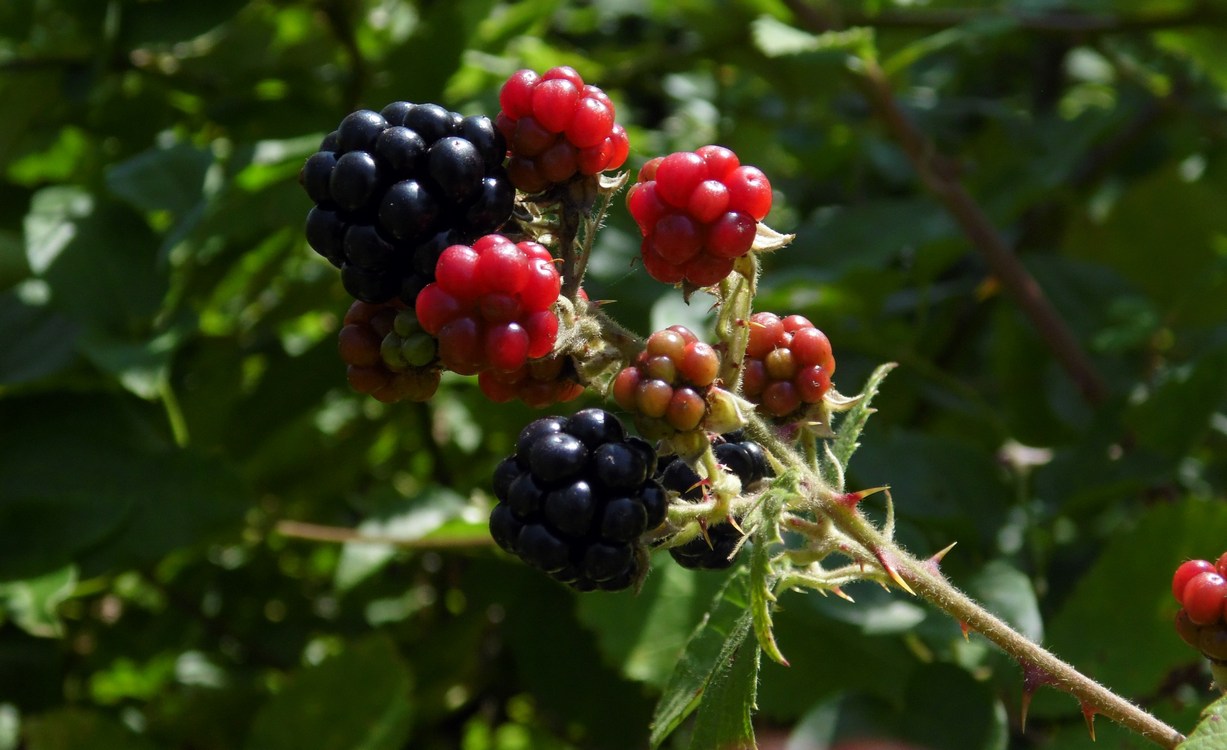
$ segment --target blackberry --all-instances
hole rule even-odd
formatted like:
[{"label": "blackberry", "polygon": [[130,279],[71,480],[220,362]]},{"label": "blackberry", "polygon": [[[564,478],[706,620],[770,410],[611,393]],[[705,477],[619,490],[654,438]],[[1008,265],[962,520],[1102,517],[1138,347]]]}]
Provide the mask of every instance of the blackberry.
[{"label": "blackberry", "polygon": [[300,173],[300,182],[315,206],[308,215],[306,231],[308,245],[342,271],[342,282],[350,296],[377,305],[397,299],[412,307],[419,292],[434,279],[436,259],[446,246],[470,242],[501,227],[510,217],[516,194],[503,166],[507,142],[487,117],[465,117],[434,104],[392,103],[379,112],[364,109],[350,114],[322,142],[319,150],[308,158]]},{"label": "blackberry", "polygon": [[663,487],[649,475],[656,463],[655,450],[639,438],[627,437],[623,426],[612,414],[596,408],[583,410],[569,417],[545,417],[528,424],[517,437],[515,453],[502,461],[494,471],[493,488],[498,501],[490,516],[490,533],[500,547],[576,590],[618,590],[630,587],[646,573],[647,558],[640,540],[643,534],[664,522],[668,502]]},{"label": "blackberry", "polygon": [[[738,527],[740,519],[733,519],[736,523],[717,523],[706,527],[706,538],[699,536],[682,545],[668,549],[670,554],[678,564],[691,569],[724,569],[730,567],[735,561],[742,535]],[[760,444],[745,438],[744,434],[739,431],[719,436],[714,442],[713,450],[717,460],[725,470],[737,475],[745,492],[774,473]],[[659,482],[667,489],[677,493],[682,500],[694,503],[703,499],[704,484],[698,473],[689,465],[676,456],[670,456],[665,459],[658,475]]]}]

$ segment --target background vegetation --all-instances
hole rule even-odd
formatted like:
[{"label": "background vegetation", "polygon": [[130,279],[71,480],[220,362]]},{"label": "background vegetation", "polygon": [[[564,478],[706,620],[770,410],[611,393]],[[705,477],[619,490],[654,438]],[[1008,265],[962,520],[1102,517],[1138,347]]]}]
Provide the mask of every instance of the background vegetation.
[{"label": "background vegetation", "polygon": [[[654,700],[722,576],[683,571],[661,555],[643,593],[577,596],[492,550],[484,532],[489,472],[533,413],[522,406],[489,408],[470,379],[450,377],[430,404],[384,406],[348,391],[333,339],[348,301],[334,270],[307,249],[300,230],[309,202],[295,182],[300,163],[349,110],[405,98],[493,116],[502,79],[518,68],[570,64],[612,96],[632,139],[631,162],[716,141],[767,172],[778,192],[769,223],[798,240],[768,261],[759,308],[807,314],[836,344],[839,389],[854,394],[874,365],[897,360],[851,470],[854,484],[892,485],[904,544],[924,555],[958,541],[943,568],[952,580],[1073,663],[1187,732],[1211,694],[1202,660],[1174,636],[1168,577],[1181,558],[1218,556],[1227,537],[1227,53],[1222,44],[1227,5],[1217,0],[890,2],[450,0],[20,0],[0,4],[0,615],[0,749],[386,750],[645,747]],[[1081,748],[1089,742],[1076,701],[1041,688],[1021,734],[1019,667],[921,602],[860,585],[855,605],[811,595],[784,596],[776,635],[792,666],[764,665],[758,700],[760,741],[798,750],[863,735],[896,737],[933,748]],[[690,307],[635,268],[636,229],[620,204],[601,236],[586,288],[635,329],[707,320],[701,295]],[[873,40],[887,77],[873,81],[846,66],[841,44]],[[301,539],[352,530],[417,541],[398,547]],[[1055,316],[1037,325],[1018,293],[1034,278]],[[1101,721],[1099,747],[1145,747],[1145,742]],[[1002,272],[1001,251],[1022,259],[1023,276]]]}]

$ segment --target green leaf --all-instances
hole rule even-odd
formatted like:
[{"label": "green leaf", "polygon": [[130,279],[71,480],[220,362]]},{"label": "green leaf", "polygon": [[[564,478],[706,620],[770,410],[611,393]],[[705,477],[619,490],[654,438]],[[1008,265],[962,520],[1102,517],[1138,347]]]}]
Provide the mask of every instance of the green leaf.
[{"label": "green leaf", "polygon": [[43,637],[59,637],[62,633],[61,623],[56,608],[73,593],[77,578],[75,566],[67,566],[62,569],[29,579],[0,583],[0,613],[12,618],[17,625],[32,635]]},{"label": "green leaf", "polygon": [[789,485],[789,490],[795,492],[796,484],[795,478],[781,477],[763,497],[761,504],[746,522],[754,524],[753,541],[750,557],[750,578],[749,589],[754,630],[759,647],[773,660],[787,666],[788,662],[780,651],[773,632],[771,609],[776,599],[773,590],[776,577],[772,569],[771,561],[778,545],[783,541],[779,533],[779,519],[787,494],[784,488]]},{"label": "green leaf", "polygon": [[[767,58],[812,53],[848,53],[859,54],[867,49],[872,49],[874,38],[874,30],[868,27],[857,27],[835,31],[829,31],[816,35],[803,31],[769,16],[762,16],[752,21],[751,30],[755,45]],[[840,60],[840,56],[833,59]]]},{"label": "green leaf", "polygon": [[871,401],[877,394],[883,380],[897,364],[887,363],[877,367],[867,381],[859,400],[839,421],[835,438],[830,447],[830,456],[838,463],[840,470],[836,471],[833,466],[824,466],[824,476],[842,476],[842,469],[847,467],[849,461],[859,445],[859,438],[870,416],[874,410],[870,408]]},{"label": "green leaf", "polygon": [[754,712],[761,653],[760,648],[743,639],[730,655],[724,650],[703,694],[690,743],[690,750],[709,750],[714,747],[723,750],[750,750],[756,747],[752,718]]},{"label": "green leaf", "polygon": [[1013,628],[1037,643],[1043,642],[1044,630],[1042,617],[1031,580],[1008,562],[1001,560],[993,560],[982,566],[976,575],[968,584],[969,592],[991,612],[1008,622]]},{"label": "green leaf", "polygon": [[134,733],[118,721],[100,713],[86,709],[66,708],[30,717],[23,728],[27,750],[78,750],[83,747],[92,750],[154,750],[155,746],[151,741]]},{"label": "green leaf", "polygon": [[[395,500],[361,523],[356,530],[360,533],[374,537],[413,541],[423,538],[446,523],[461,516],[467,507],[463,497],[444,487],[433,487],[413,498],[406,499],[395,496]],[[397,553],[396,545],[389,543],[348,542],[343,547],[334,578],[335,586],[342,591],[349,590],[384,567]]]},{"label": "green leaf", "polygon": [[731,663],[750,631],[753,617],[749,611],[748,574],[744,568],[732,574],[713,601],[709,612],[694,630],[663,692],[654,715],[650,741],[653,748],[657,748],[698,706],[715,678],[725,679]]},{"label": "green leaf", "polygon": [[1223,697],[1213,703],[1202,712],[1201,720],[1185,740],[1177,746],[1178,750],[1227,750],[1227,697]]},{"label": "green leaf", "polygon": [[[1144,695],[1158,688],[1172,669],[1200,657],[1175,635],[1172,624],[1178,606],[1170,592],[1171,574],[1184,559],[1212,558],[1221,552],[1227,533],[1227,507],[1220,502],[1190,499],[1175,504],[1154,506],[1138,517],[1134,527],[1114,533],[1095,563],[1066,597],[1066,604],[1047,624],[1047,638],[1052,650],[1123,695]],[[1068,712],[1072,707],[1064,696],[1049,697],[1049,691],[1038,691],[1034,705],[1038,716],[1046,710]],[[1122,602],[1129,602],[1128,627],[1099,627],[1105,612],[1118,611]],[[1095,628],[1095,637],[1087,637],[1088,628]]]},{"label": "green leaf", "polygon": [[885,59],[882,64],[883,70],[892,77],[905,71],[926,57],[955,46],[961,45],[1014,31],[1018,26],[1017,20],[1009,15],[986,14],[958,26],[937,32],[906,45]]},{"label": "green leaf", "polygon": [[704,615],[720,581],[718,577],[686,569],[667,560],[653,568],[641,591],[633,593],[580,597],[577,606],[578,619],[597,635],[599,647],[609,662],[629,678],[649,683],[659,688],[664,686],[697,623]]},{"label": "green leaf", "polygon": [[80,328],[76,323],[57,313],[42,307],[26,304],[13,293],[0,294],[0,350],[6,354],[0,361],[0,385],[11,385],[39,380],[61,371],[72,363]]},{"label": "green leaf", "polygon": [[168,211],[178,216],[186,213],[199,203],[202,197],[206,173],[214,160],[210,150],[184,144],[177,144],[166,148],[148,150],[110,168],[106,175],[107,187],[117,196],[141,211]]},{"label": "green leaf", "polygon": [[413,711],[411,674],[392,641],[385,636],[377,635],[356,643],[349,643],[341,653],[326,659],[318,665],[304,668],[293,675],[288,686],[265,704],[256,715],[245,746],[250,750],[300,750],[307,747],[317,750],[396,750],[402,747],[409,735]]}]

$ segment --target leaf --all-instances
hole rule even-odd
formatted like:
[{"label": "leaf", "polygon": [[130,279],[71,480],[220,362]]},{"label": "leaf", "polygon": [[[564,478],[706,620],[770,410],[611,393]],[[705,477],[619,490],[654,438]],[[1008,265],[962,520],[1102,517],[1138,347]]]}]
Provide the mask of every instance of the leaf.
[{"label": "leaf", "polygon": [[301,750],[308,747],[314,750],[396,750],[403,747],[409,735],[413,712],[411,675],[392,641],[385,636],[376,635],[359,642],[347,644],[342,652],[326,659],[318,665],[303,668],[293,675],[288,686],[262,706],[255,716],[245,747],[249,750]]},{"label": "leaf", "polygon": [[660,687],[665,685],[698,621],[703,617],[720,580],[716,577],[687,569],[675,564],[664,564],[654,568],[640,592],[595,597],[591,596],[579,597],[577,613],[581,622],[596,634],[602,654],[628,678]]},{"label": "leaf", "polygon": [[993,560],[982,566],[968,585],[969,592],[991,612],[1006,621],[1016,630],[1037,643],[1042,643],[1044,635],[1043,621],[1031,579],[1004,560]]},{"label": "leaf", "polygon": [[[1143,695],[1158,688],[1172,669],[1200,658],[1175,635],[1171,623],[1178,607],[1170,592],[1171,573],[1185,559],[1210,558],[1221,552],[1227,533],[1227,505],[1189,498],[1176,504],[1154,506],[1138,517],[1134,527],[1114,533],[1097,560],[1066,597],[1066,604],[1047,624],[1047,637],[1052,650],[1123,695]],[[1032,707],[1036,714],[1071,710],[1068,699],[1058,695],[1049,703],[1049,691],[1040,690]],[[1118,611],[1127,602],[1127,627],[1099,627],[1092,638],[1087,637],[1088,628],[1103,622],[1104,612]]]},{"label": "leaf", "polygon": [[761,16],[752,22],[751,31],[755,45],[767,58],[812,53],[850,52],[856,54],[872,47],[874,39],[873,29],[868,27],[857,27],[835,31],[830,31],[815,35],[798,29],[769,16]]},{"label": "leaf", "polygon": [[729,656],[723,651],[702,698],[690,744],[690,750],[744,750],[756,748],[752,719],[755,703],[761,652],[758,647],[748,644],[743,640]]},{"label": "leaf", "polygon": [[26,722],[23,730],[26,740],[26,750],[78,750],[83,747],[92,750],[154,750],[155,746],[151,741],[134,733],[121,723],[101,713],[81,708],[67,708],[32,716]]},{"label": "leaf", "polygon": [[192,209],[201,200],[206,173],[214,160],[210,150],[185,144],[177,144],[169,147],[147,150],[111,167],[106,173],[106,184],[115,195],[142,211],[167,211],[180,216]]},{"label": "leaf", "polygon": [[888,75],[893,77],[905,71],[924,58],[954,46],[961,45],[1014,31],[1018,26],[1018,21],[1009,15],[984,14],[958,26],[937,32],[905,45],[885,59],[882,64],[882,68]]},{"label": "leaf", "polygon": [[[786,494],[783,489],[787,480],[782,477],[764,496],[759,509],[748,522],[754,523],[753,542],[750,557],[750,578],[749,589],[754,630],[759,647],[771,658],[778,663],[787,666],[788,662],[780,651],[773,632],[771,609],[776,599],[773,590],[776,577],[772,569],[771,561],[777,545],[783,541],[779,533],[779,517],[785,502]],[[795,477],[789,490],[796,488]]]},{"label": "leaf", "polygon": [[1185,740],[1177,746],[1178,750],[1227,750],[1227,697],[1223,697],[1213,703],[1202,712],[1201,720]]},{"label": "leaf", "polygon": [[[408,541],[418,540],[438,529],[445,523],[462,515],[466,506],[464,499],[454,491],[438,486],[428,489],[415,497],[406,499],[395,496],[395,501],[358,525],[357,531],[370,536]],[[349,590],[382,568],[397,554],[397,547],[390,543],[347,542],[343,547],[334,578],[335,586],[342,591]]]},{"label": "leaf", "polygon": [[62,625],[57,613],[57,606],[72,595],[77,579],[75,566],[67,566],[61,569],[33,578],[0,583],[0,613],[11,617],[16,624],[31,635],[43,637],[57,637],[62,635]]},{"label": "leaf", "polygon": [[724,586],[714,599],[708,613],[693,632],[660,698],[653,719],[650,741],[653,748],[657,748],[698,706],[706,691],[718,674],[722,677],[751,629],[752,618],[748,609],[748,574],[743,567],[730,576]]},{"label": "leaf", "polygon": [[[859,445],[858,440],[869,418],[873,411],[870,407],[871,401],[877,393],[883,380],[896,365],[895,363],[886,363],[876,368],[870,376],[857,403],[846,412],[839,424],[830,452],[841,468],[846,468],[849,461]],[[840,476],[843,472],[829,473],[824,471],[825,476]]]},{"label": "leaf", "polygon": [[77,324],[60,314],[42,307],[26,304],[12,293],[0,294],[0,350],[6,354],[0,361],[0,385],[11,385],[39,380],[61,371],[73,362],[80,328]]}]

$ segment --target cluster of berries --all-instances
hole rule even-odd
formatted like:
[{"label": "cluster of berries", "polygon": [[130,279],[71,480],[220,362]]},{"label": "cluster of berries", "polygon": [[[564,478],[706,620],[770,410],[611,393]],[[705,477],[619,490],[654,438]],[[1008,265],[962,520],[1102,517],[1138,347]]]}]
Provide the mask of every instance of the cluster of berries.
[{"label": "cluster of berries", "polygon": [[[734,563],[743,538],[738,518],[731,522],[709,525],[702,529],[702,534],[686,543],[669,549],[670,554],[678,564],[690,569],[726,569]],[[774,475],[762,446],[746,438],[741,431],[721,435],[714,440],[713,453],[724,471],[734,473],[740,480],[743,494],[750,491],[762,480]],[[698,502],[704,498],[704,488],[710,483],[701,478],[694,468],[675,455],[661,458],[658,479],[664,488],[677,493],[683,501]]]},{"label": "cluster of berries", "polygon": [[640,438],[628,437],[620,421],[608,412],[593,408],[579,411],[570,417],[546,417],[530,423],[518,435],[515,453],[502,461],[495,470],[493,488],[498,501],[489,517],[490,533],[498,545],[531,566],[580,591],[626,589],[640,579],[646,570],[646,556],[639,537],[663,523],[667,508],[665,491],[653,477],[657,461],[655,450]]},{"label": "cluster of berries", "polygon": [[615,109],[610,99],[600,88],[584,84],[582,77],[571,66],[554,67],[541,75],[531,70],[521,70],[512,75],[501,88],[499,98],[501,110],[494,123],[509,145],[508,173],[515,188],[529,194],[541,192],[553,184],[563,183],[576,175],[593,175],[622,166],[629,154],[629,143],[624,129],[614,121]]},{"label": "cluster of berries", "polygon": [[436,268],[436,280],[421,290],[414,307],[423,330],[438,338],[438,357],[445,369],[470,376],[488,368],[510,373],[524,367],[528,360],[543,358],[552,352],[560,324],[553,307],[559,296],[561,280],[548,249],[532,240],[515,243],[500,235],[486,235],[470,245],[451,245],[441,253]]},{"label": "cluster of berries", "polygon": [[408,305],[432,278],[439,251],[455,242],[468,241],[499,228],[510,218],[516,195],[503,165],[507,147],[503,137],[486,116],[465,117],[435,104],[414,104],[398,100],[378,112],[362,110],[349,114],[305,163],[298,179],[316,206],[308,213],[306,232],[310,246],[340,269],[344,287],[355,299],[378,304],[398,297]]},{"label": "cluster of berries", "polygon": [[382,402],[389,403],[404,400],[424,401],[434,395],[440,380],[439,368],[431,366],[436,356],[436,341],[423,331],[412,310],[398,300],[380,304],[366,303],[356,299],[351,305],[344,318],[338,339],[341,358],[347,365],[347,379],[354,390],[371,396]]},{"label": "cluster of berries", "polygon": [[805,317],[793,314],[782,319],[773,313],[762,312],[752,315],[749,321],[749,338],[742,372],[744,397],[759,405],[759,410],[774,418],[789,418],[804,406],[820,402],[831,386],[831,377],[835,370],[835,361],[829,339]]},{"label": "cluster of berries", "polygon": [[700,426],[707,409],[706,397],[719,372],[720,358],[713,347],[700,341],[692,331],[683,326],[676,325],[652,334],[647,340],[645,348],[631,365],[620,371],[613,381],[611,392],[618,405],[636,415],[636,423],[642,430],[657,431],[664,425],[669,430],[684,432],[694,430]]},{"label": "cluster of berries", "polygon": [[771,187],[765,175],[755,167],[740,165],[738,158],[730,149],[710,144],[691,152],[678,152],[649,160],[641,170],[637,181],[628,194],[628,208],[643,234],[641,253],[645,269],[655,280],[672,284],[684,282],[696,287],[715,285],[732,271],[735,259],[751,251],[759,223],[770,211],[772,200]]},{"label": "cluster of berries", "polygon": [[1176,629],[1182,639],[1214,661],[1227,661],[1227,551],[1214,563],[1200,559],[1186,561],[1177,568],[1172,580],[1172,593],[1181,606],[1176,618]]}]

